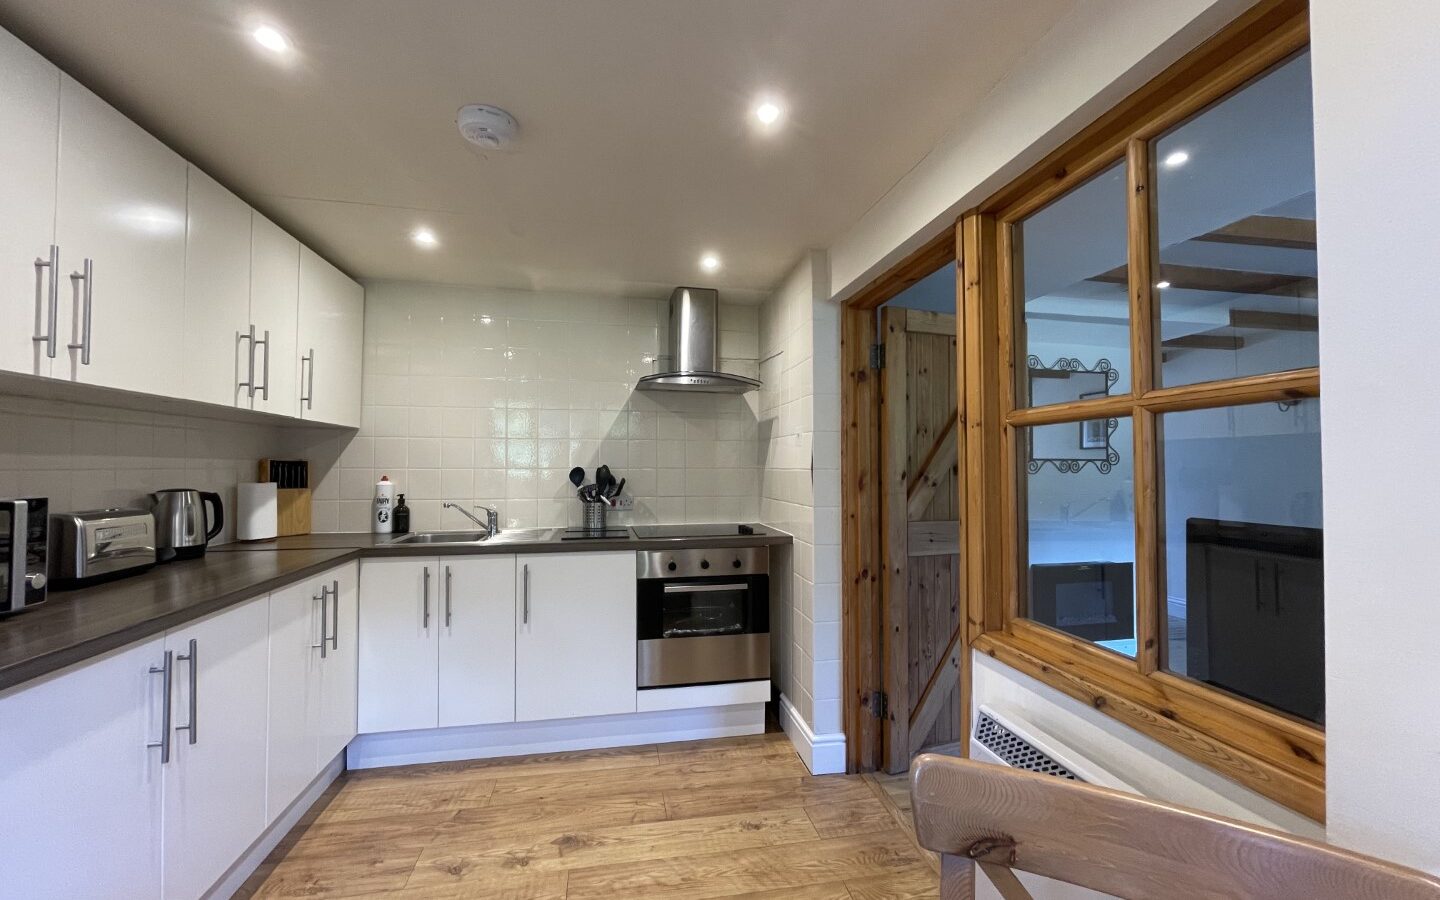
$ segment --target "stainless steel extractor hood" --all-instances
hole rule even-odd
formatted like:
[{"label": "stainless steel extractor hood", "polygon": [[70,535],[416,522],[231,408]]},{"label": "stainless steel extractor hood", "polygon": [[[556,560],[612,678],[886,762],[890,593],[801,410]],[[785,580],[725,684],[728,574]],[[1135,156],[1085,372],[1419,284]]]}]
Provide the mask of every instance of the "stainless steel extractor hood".
[{"label": "stainless steel extractor hood", "polygon": [[761,387],[761,382],[744,376],[717,371],[718,317],[718,290],[704,288],[678,287],[671,293],[669,312],[669,370],[640,378],[636,389],[723,393],[744,393]]}]

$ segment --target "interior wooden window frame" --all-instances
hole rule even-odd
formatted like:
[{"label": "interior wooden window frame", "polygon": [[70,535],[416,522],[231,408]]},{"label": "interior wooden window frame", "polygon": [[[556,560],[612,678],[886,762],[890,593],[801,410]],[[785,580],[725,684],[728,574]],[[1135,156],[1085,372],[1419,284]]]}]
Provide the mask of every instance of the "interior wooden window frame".
[{"label": "interior wooden window frame", "polygon": [[[975,648],[1098,709],[1187,756],[1312,819],[1324,822],[1324,728],[1161,669],[1159,603],[1164,561],[1159,551],[1163,521],[1156,416],[1170,412],[1319,396],[1319,369],[1313,368],[1174,387],[1157,387],[1159,321],[1151,276],[1156,266],[1152,243],[1154,140],[1309,46],[1308,13],[1304,0],[1266,0],[1170,68],[960,222],[969,268],[964,292],[968,364],[979,369],[966,377],[967,469],[971,581],[969,613]],[[1137,652],[1134,660],[1022,617],[1020,606],[1022,528],[1019,427],[1076,422],[1102,417],[1133,416],[1136,544]],[[1127,165],[1132,390],[1125,394],[1041,407],[1016,406],[1020,357],[1015,345],[1017,310],[1013,295],[1013,231],[1019,222],[1122,159]],[[989,397],[974,376],[994,384],[997,396]]]}]

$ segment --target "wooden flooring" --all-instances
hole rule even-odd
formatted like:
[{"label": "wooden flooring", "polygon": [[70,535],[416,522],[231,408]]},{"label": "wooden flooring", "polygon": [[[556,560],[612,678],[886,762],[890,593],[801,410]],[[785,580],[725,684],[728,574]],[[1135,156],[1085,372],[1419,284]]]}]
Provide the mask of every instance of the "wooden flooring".
[{"label": "wooden flooring", "polygon": [[298,897],[495,898],[505,900],[746,897],[755,900],[906,900],[939,896],[934,858],[918,849],[880,784],[868,776],[809,776],[783,733],[748,737],[362,771],[344,776],[310,816],[289,834],[237,897]]}]

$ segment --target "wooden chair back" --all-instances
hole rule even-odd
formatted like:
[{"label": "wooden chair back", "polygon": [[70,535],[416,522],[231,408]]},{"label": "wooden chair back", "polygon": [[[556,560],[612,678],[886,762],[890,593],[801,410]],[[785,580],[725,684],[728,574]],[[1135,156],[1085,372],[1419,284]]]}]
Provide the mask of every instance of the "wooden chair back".
[{"label": "wooden chair back", "polygon": [[977,864],[1007,900],[1031,898],[1013,871],[1028,872],[1131,900],[1194,898],[1300,898],[1304,900],[1440,900],[1440,879],[1377,859],[1272,830],[1104,788],[992,764],[927,754],[917,757],[912,770],[911,789],[917,837],[923,846],[942,855],[941,900],[968,900],[973,897]]}]

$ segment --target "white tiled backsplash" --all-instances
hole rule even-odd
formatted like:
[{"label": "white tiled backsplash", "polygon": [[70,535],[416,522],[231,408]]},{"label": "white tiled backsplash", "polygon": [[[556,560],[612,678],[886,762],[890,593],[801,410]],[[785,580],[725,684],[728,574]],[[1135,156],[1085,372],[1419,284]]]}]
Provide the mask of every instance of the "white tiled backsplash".
[{"label": "white tiled backsplash", "polygon": [[[387,474],[412,508],[411,530],[465,528],[471,523],[452,510],[442,510],[443,499],[498,506],[505,527],[577,525],[581,512],[567,473],[575,465],[591,475],[602,462],[627,481],[625,492],[636,500],[633,513],[611,512],[615,523],[753,521],[759,518],[761,451],[757,394],[737,395],[635,392],[636,378],[656,371],[656,357],[666,345],[667,305],[664,301],[484,289],[409,283],[371,283],[366,290],[364,405],[361,429],[320,483],[315,510],[316,530],[367,531],[375,481]],[[720,368],[752,377],[758,376],[758,307],[721,304]]]},{"label": "white tiled backsplash", "polygon": [[181,487],[220,492],[227,511],[225,528],[217,540],[229,540],[233,531],[234,487],[239,482],[256,480],[258,459],[265,457],[309,458],[322,468],[338,437],[337,432],[322,433],[309,429],[282,428],[255,422],[240,423],[189,416],[123,410],[69,402],[0,396],[0,497],[47,497],[53,512],[124,506],[148,507],[146,494],[157,489]]}]

